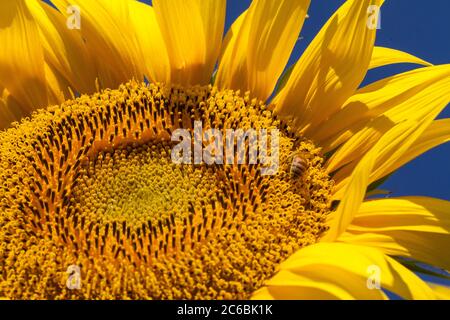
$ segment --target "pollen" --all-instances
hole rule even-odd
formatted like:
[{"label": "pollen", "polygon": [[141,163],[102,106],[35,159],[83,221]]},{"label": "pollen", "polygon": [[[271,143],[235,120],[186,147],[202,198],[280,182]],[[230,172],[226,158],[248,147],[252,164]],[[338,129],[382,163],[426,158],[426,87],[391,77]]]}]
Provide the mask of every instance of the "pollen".
[{"label": "pollen", "polygon": [[[298,249],[315,243],[327,231],[326,218],[330,211],[333,182],[322,167],[323,159],[320,149],[307,139],[298,135],[274,116],[268,107],[247,95],[232,91],[220,91],[211,86],[186,88],[132,82],[118,88],[78,98],[40,111],[0,134],[0,296],[19,299],[247,299],[277,271],[277,266]],[[262,175],[260,164],[175,164],[171,159],[171,133],[180,128],[194,131],[194,121],[201,121],[204,129],[280,129],[279,168],[275,175]],[[291,175],[293,157],[297,154],[303,154],[301,174]],[[71,280],[73,267],[78,266],[80,286],[74,288],[68,285]]]}]

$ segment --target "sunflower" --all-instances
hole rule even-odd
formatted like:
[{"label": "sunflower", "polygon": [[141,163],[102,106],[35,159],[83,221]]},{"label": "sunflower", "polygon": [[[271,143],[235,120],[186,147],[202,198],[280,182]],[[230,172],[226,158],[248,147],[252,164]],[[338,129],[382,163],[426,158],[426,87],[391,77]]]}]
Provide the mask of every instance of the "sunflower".
[{"label": "sunflower", "polygon": [[[102,1],[52,0],[52,4],[33,0],[0,1],[0,91],[0,124],[4,129],[0,134],[0,296],[12,299],[387,299],[389,292],[406,299],[436,299],[449,297],[447,287],[425,282],[414,273],[432,266],[435,274],[448,279],[450,257],[444,250],[450,247],[450,202],[426,197],[374,198],[382,181],[401,166],[430,149],[450,139],[450,119],[434,120],[450,101],[450,65],[434,65],[398,50],[374,46],[377,29],[368,27],[369,7],[383,5],[383,0],[348,0],[335,12],[293,67],[284,71],[308,13],[310,0],[254,0],[223,38],[226,0],[153,0],[152,6],[133,0]],[[172,133],[179,128],[194,132],[195,122],[201,122],[204,129],[279,129],[279,170],[273,175],[262,175],[262,164],[176,164],[171,161]],[[397,63],[415,63],[423,67],[360,87],[369,69]],[[80,14],[79,28],[67,27]],[[75,269],[79,284],[71,287]]]}]

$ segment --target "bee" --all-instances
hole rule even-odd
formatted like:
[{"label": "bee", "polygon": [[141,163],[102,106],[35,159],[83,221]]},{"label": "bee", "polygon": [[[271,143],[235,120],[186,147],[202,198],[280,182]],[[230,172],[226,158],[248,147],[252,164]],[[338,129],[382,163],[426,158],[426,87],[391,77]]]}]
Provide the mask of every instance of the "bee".
[{"label": "bee", "polygon": [[301,177],[306,171],[308,167],[308,164],[306,159],[300,154],[295,154],[293,157],[291,166],[290,171],[291,176],[293,179],[297,179]]}]

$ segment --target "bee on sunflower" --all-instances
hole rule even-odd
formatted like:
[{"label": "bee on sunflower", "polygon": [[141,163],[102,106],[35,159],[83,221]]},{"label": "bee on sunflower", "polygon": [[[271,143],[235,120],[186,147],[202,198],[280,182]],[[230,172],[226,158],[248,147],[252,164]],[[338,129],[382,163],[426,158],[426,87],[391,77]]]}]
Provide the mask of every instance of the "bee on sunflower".
[{"label": "bee on sunflower", "polygon": [[[51,0],[51,4],[35,0],[0,1],[0,127],[0,294],[0,298],[23,299],[387,299],[387,291],[406,299],[434,299],[450,297],[448,288],[425,282],[414,273],[422,262],[449,271],[450,256],[441,249],[450,247],[450,202],[426,197],[370,199],[371,187],[423,152],[450,140],[450,120],[434,120],[450,101],[450,65],[434,65],[404,52],[375,46],[376,28],[368,28],[368,8],[383,5],[383,0],[347,0],[332,16],[288,73],[282,75],[307,16],[310,0],[254,0],[223,38],[226,0],[153,0],[152,6],[136,1]],[[179,128],[193,132],[195,123],[200,121],[204,129],[279,129],[279,169],[274,175],[261,175],[262,164],[176,164],[171,161],[172,133]],[[369,69],[405,62],[424,66],[359,88]],[[368,284],[368,271],[375,266],[380,273],[379,290]],[[80,10],[80,28],[67,28],[67,21],[74,12],[67,7]],[[80,274],[75,291],[66,270],[76,270]]]}]

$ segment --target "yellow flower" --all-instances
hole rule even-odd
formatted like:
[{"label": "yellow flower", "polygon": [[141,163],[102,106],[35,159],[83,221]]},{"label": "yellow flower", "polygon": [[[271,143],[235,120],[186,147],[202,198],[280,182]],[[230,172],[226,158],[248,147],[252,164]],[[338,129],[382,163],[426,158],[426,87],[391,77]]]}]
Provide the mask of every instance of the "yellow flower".
[{"label": "yellow flower", "polygon": [[[347,0],[328,21],[292,69],[280,80],[310,7],[310,0],[256,0],[234,23],[223,41],[226,0],[153,0],[153,7],[131,0],[104,1],[52,0],[57,9],[41,1],[19,0],[0,2],[0,117],[0,150],[0,297],[12,298],[81,299],[155,298],[160,299],[244,298],[265,299],[385,299],[387,290],[407,299],[448,299],[448,288],[423,282],[414,272],[419,261],[449,271],[450,257],[444,250],[450,247],[450,202],[424,197],[369,199],[369,195],[381,192],[372,186],[415,157],[450,139],[450,119],[434,120],[450,101],[450,65],[435,66],[404,52],[374,46],[376,30],[367,26],[369,6],[382,6],[383,0]],[[261,175],[261,164],[178,165],[171,162],[171,134],[180,127],[194,132],[195,121],[201,121],[204,129],[280,129],[279,171],[274,175]],[[358,88],[369,69],[405,61],[425,66]],[[68,28],[67,21],[80,13],[80,28]],[[151,84],[138,82],[145,77]]]}]

